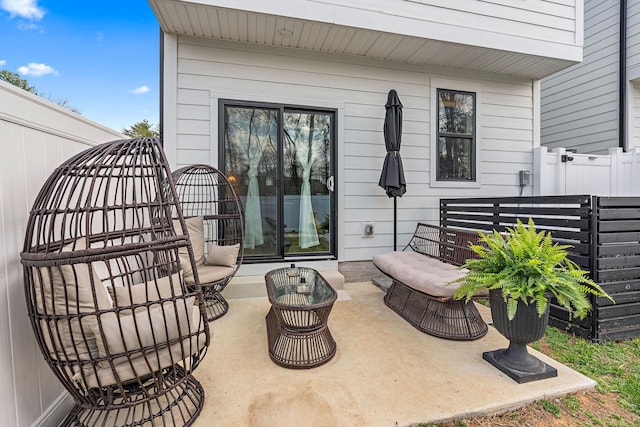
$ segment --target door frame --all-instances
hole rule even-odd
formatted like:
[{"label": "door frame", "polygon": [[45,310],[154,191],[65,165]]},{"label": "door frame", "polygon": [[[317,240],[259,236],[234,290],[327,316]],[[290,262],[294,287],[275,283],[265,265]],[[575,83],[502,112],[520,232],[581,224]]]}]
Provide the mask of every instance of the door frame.
[{"label": "door frame", "polygon": [[[218,98],[218,136],[217,140],[220,171],[226,174],[225,145],[224,141],[225,133],[224,119],[226,106],[273,109],[279,110],[278,125],[278,145],[279,155],[277,160],[278,164],[278,175],[276,180],[278,199],[278,222],[280,226],[278,233],[278,254],[261,256],[244,256],[244,262],[249,263],[280,262],[319,260],[338,260],[338,181],[338,118],[339,110],[335,108],[316,107],[306,105],[256,101],[241,99]],[[328,113],[332,115],[332,123],[330,135],[331,140],[329,170],[329,176],[333,178],[333,190],[329,192],[330,198],[330,232],[329,253],[297,253],[293,255],[286,255],[284,245],[284,193],[283,162],[284,134],[283,117],[286,110],[302,111],[308,113]]]}]

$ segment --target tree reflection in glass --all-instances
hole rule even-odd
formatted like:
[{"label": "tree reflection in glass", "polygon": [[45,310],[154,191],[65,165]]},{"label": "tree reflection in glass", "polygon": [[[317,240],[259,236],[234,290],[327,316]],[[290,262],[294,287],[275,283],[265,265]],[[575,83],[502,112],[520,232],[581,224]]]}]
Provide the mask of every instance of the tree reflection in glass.
[{"label": "tree reflection in glass", "polygon": [[475,180],[474,161],[475,114],[475,93],[454,91],[438,89],[438,134],[437,149],[438,161],[437,165],[438,173],[438,179],[449,180]]},{"label": "tree reflection in glass", "polygon": [[265,182],[269,179],[273,180],[276,162],[278,122],[278,110],[246,107],[225,107],[225,158],[227,175],[241,178],[246,177],[237,187],[239,196],[244,196],[245,202],[244,210],[245,220],[245,248],[253,249],[264,244],[265,240],[262,223],[263,216],[261,200],[260,182]]}]

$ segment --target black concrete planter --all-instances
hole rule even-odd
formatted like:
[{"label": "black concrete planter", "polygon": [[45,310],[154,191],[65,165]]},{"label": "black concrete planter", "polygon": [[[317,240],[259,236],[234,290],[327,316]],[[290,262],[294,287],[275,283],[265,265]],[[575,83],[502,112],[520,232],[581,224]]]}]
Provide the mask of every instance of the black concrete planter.
[{"label": "black concrete planter", "polygon": [[502,291],[498,289],[490,291],[490,303],[494,327],[511,342],[508,348],[483,353],[483,358],[504,373],[519,383],[523,383],[557,376],[557,370],[528,353],[526,345],[541,338],[545,334],[549,316],[549,304],[542,317],[538,316],[535,304],[527,305],[519,301],[516,314],[513,320],[509,321],[507,314],[507,306],[502,296]]}]

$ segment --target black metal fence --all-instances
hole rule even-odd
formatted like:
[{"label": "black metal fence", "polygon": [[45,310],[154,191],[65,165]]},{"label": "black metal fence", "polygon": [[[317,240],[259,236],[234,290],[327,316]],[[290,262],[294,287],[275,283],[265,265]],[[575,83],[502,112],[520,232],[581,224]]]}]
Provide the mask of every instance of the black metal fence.
[{"label": "black metal fence", "polygon": [[615,304],[603,297],[592,298],[594,309],[584,320],[569,319],[568,311],[552,303],[550,324],[568,330],[595,342],[616,341],[640,336],[640,197],[605,197],[585,195],[562,196],[515,197],[507,198],[474,198],[440,199],[440,225],[444,226],[483,231],[504,230],[515,225],[518,219],[525,222],[532,217],[538,230],[550,231],[555,241],[573,246],[569,257],[588,272],[615,300]]}]

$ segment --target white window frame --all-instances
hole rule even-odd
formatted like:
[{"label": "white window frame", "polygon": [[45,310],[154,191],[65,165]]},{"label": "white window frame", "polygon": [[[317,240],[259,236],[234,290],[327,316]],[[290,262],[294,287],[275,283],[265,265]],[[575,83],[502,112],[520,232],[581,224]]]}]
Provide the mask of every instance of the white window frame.
[{"label": "white window frame", "polygon": [[[481,162],[481,135],[482,131],[481,120],[481,85],[477,83],[443,79],[431,78],[430,117],[430,187],[439,188],[480,188],[482,172],[480,168]],[[438,112],[438,100],[437,89],[446,89],[454,91],[469,92],[475,93],[475,144],[474,148],[475,152],[475,180],[465,181],[437,180],[438,140],[437,142],[438,126],[437,116]]]}]

